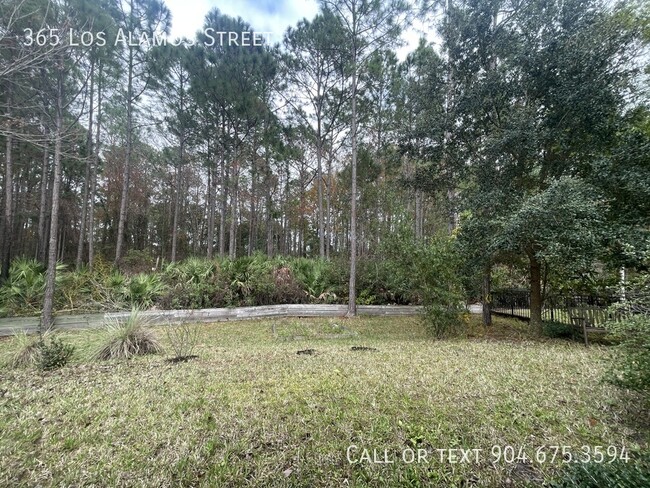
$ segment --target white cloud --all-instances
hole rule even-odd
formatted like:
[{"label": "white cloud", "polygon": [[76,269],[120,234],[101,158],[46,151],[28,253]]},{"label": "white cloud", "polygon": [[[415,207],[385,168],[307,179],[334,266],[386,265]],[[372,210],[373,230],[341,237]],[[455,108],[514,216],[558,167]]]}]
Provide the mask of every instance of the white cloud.
[{"label": "white cloud", "polygon": [[[171,38],[182,37],[194,38],[196,31],[202,29],[205,16],[213,8],[218,8],[222,13],[234,17],[240,17],[252,26],[254,30],[261,32],[270,32],[269,40],[273,42],[280,42],[284,33],[289,26],[294,26],[304,18],[311,19],[318,13],[319,7],[317,0],[241,0],[237,1],[227,0],[164,0],[172,14],[172,21]],[[419,39],[423,36],[430,41],[435,40],[428,22],[416,21],[413,26],[403,33],[404,45],[396,48],[399,59],[405,59],[406,55],[417,47]]]},{"label": "white cloud", "polygon": [[213,8],[218,8],[222,13],[234,17],[240,17],[252,26],[254,30],[262,32],[271,32],[270,40],[274,42],[280,42],[287,27],[294,25],[303,18],[312,19],[318,12],[318,4],[316,0],[242,0],[238,1],[226,0],[166,0],[166,3],[172,14],[172,21],[171,38],[183,37],[193,38],[196,31],[202,28],[205,15]]},{"label": "white cloud", "polygon": [[170,10],[172,15],[172,24],[170,37],[173,38],[181,37],[194,38],[195,32],[201,28],[203,24],[203,19],[211,7],[211,0],[165,0],[165,3]]}]

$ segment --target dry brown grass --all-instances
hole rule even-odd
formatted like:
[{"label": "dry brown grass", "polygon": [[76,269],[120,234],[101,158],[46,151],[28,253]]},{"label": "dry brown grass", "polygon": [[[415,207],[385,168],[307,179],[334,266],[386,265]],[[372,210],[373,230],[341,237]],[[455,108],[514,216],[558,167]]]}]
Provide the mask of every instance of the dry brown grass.
[{"label": "dry brown grass", "polygon": [[126,321],[122,322],[117,321],[107,324],[104,331],[105,338],[102,344],[91,357],[96,360],[123,359],[128,359],[135,356],[160,353],[163,352],[163,348],[154,331],[148,325],[146,319],[142,317],[137,309],[134,309]]}]

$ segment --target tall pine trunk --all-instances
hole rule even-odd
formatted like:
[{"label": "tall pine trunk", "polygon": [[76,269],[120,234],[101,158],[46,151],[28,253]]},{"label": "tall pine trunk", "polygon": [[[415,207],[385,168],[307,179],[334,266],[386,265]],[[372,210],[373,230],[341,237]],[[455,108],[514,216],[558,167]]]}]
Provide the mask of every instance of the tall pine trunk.
[{"label": "tall pine trunk", "polygon": [[91,271],[94,263],[94,218],[95,198],[97,186],[97,176],[99,161],[99,156],[101,136],[102,102],[102,65],[100,59],[98,69],[97,104],[97,115],[96,126],[95,143],[93,149],[93,161],[91,175],[91,186],[88,219],[88,266]]},{"label": "tall pine trunk", "polygon": [[123,176],[121,198],[116,247],[115,258],[115,265],[119,266],[122,255],[128,207],[128,199],[133,139],[132,135],[133,127],[133,93],[134,47],[129,47],[129,57],[127,71],[128,71],[127,92],[126,98],[127,108],[126,151],[123,172]]},{"label": "tall pine trunk", "polygon": [[274,254],[274,223],[273,212],[272,189],[271,187],[272,183],[272,174],[270,166],[270,157],[268,147],[265,153],[265,175],[264,179],[265,191],[266,225],[267,256],[272,257]]},{"label": "tall pine trunk", "polygon": [[251,184],[250,207],[249,228],[247,256],[251,256],[255,250],[257,239],[256,233],[257,217],[257,208],[256,204],[257,192],[257,151],[254,146],[251,156]]},{"label": "tall pine trunk", "polygon": [[325,250],[325,228],[323,207],[324,209],[323,200],[323,182],[322,159],[322,145],[323,147],[322,138],[321,117],[319,113],[317,123],[317,172],[318,210],[319,248],[319,255],[321,259],[325,258],[326,253]]},{"label": "tall pine trunk", "polygon": [[37,260],[45,265],[47,249],[47,231],[46,227],[47,211],[47,191],[49,176],[49,161],[50,157],[49,144],[46,140],[43,151],[43,158],[41,171],[40,190],[39,212],[38,227]]},{"label": "tall pine trunk", "polygon": [[[180,121],[179,148],[179,159],[176,170],[175,179],[175,192],[174,215],[174,219],[172,231],[172,242],[171,261],[175,263],[177,256],[178,226],[179,226],[180,204],[183,195],[182,188],[182,174],[184,162],[185,137],[185,130],[184,121]],[[182,72],[179,77],[180,84],[179,89],[180,114],[184,114],[185,99],[184,92],[184,81]]]},{"label": "tall pine trunk", "polygon": [[221,176],[221,194],[220,217],[219,240],[219,253],[221,257],[225,257],[225,246],[226,248],[225,239],[227,209],[229,193],[229,166],[225,162],[225,156],[221,155],[221,166],[220,170]]},{"label": "tall pine trunk", "polygon": [[[0,265],[1,269],[0,276],[0,283],[8,278],[11,257],[13,218],[13,166],[12,153],[13,139],[10,128],[9,134],[6,137],[5,162],[5,177],[4,181],[5,191],[5,202],[2,230],[0,233]],[[12,100],[10,89],[7,98],[8,111],[10,111]],[[10,120],[10,112],[7,119]]]},{"label": "tall pine trunk", "polygon": [[325,224],[326,242],[326,258],[329,259],[331,251],[331,238],[332,234],[331,215],[332,179],[332,160],[331,149],[328,155],[327,170],[326,204],[326,220]]},{"label": "tall pine trunk", "polygon": [[231,192],[231,216],[229,236],[229,256],[233,261],[236,257],[236,237],[237,229],[238,207],[238,191],[239,169],[239,163],[237,160],[238,155],[235,154],[233,181]]},{"label": "tall pine trunk", "polygon": [[207,157],[208,163],[208,183],[207,214],[208,218],[207,239],[207,258],[212,260],[214,249],[214,238],[215,216],[215,170],[210,152],[210,146],[208,141],[208,153]]},{"label": "tall pine trunk", "polygon": [[357,234],[357,129],[357,109],[356,105],[357,77],[356,48],[353,46],[352,75],[351,108],[351,181],[351,204],[350,227],[350,266],[348,310],[346,316],[352,317],[357,315],[356,295]]},{"label": "tall pine trunk", "polygon": [[63,123],[63,71],[60,67],[57,76],[57,84],[55,110],[54,156],[54,175],[52,185],[50,231],[46,280],[42,313],[39,332],[50,329],[53,325],[53,305],[56,280],[56,273],[58,242],[58,237],[61,176],[61,161],[62,145]]},{"label": "tall pine trunk", "polygon": [[94,152],[92,147],[93,137],[94,96],[94,70],[95,62],[92,58],[90,69],[89,111],[89,117],[86,142],[86,159],[82,203],[80,227],[77,249],[76,262],[76,269],[80,270],[82,263],[87,218],[88,202],[92,160]]}]

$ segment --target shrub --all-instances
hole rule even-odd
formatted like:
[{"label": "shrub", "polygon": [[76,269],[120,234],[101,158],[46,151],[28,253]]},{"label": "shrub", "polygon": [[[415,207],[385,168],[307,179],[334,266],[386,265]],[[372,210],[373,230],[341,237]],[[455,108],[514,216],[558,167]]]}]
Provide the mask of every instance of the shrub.
[{"label": "shrub", "polygon": [[298,258],[289,262],[288,265],[295,279],[300,286],[312,300],[324,301],[333,294],[332,284],[328,279],[328,272],[331,267],[330,263],[321,259],[314,259]]},{"label": "shrub", "polygon": [[194,350],[198,341],[198,327],[194,324],[183,323],[175,325],[169,324],[165,329],[168,340],[175,355],[174,358],[177,359],[186,358],[193,355]]},{"label": "shrub", "polygon": [[100,308],[102,303],[106,297],[102,288],[91,273],[86,266],[82,266],[80,270],[62,273],[56,275],[60,280],[55,292],[56,305],[57,309],[63,309],[68,308],[72,310],[76,309],[93,310]]},{"label": "shrub", "polygon": [[16,340],[19,341],[19,347],[11,362],[12,368],[34,366],[42,370],[50,370],[65,366],[69,361],[74,351],[74,346],[65,343],[50,332],[46,332],[40,336],[29,336],[25,333],[16,335]]},{"label": "shrub", "polygon": [[[0,289],[0,303],[3,303],[3,314],[14,315],[27,315],[39,313],[42,302],[45,286],[45,267],[35,259],[17,258],[11,264],[9,270],[9,275],[7,280]],[[66,267],[61,264],[57,264],[57,283],[61,282],[62,272]]]},{"label": "shrub", "polygon": [[128,282],[125,292],[127,299],[132,306],[142,307],[146,308],[151,306],[162,294],[165,290],[165,285],[161,282],[159,274],[148,274],[142,273],[132,277]]},{"label": "shrub", "polygon": [[228,286],[224,283],[220,283],[218,279],[213,278],[212,281],[203,283],[179,283],[168,289],[157,301],[158,306],[164,309],[194,309],[226,307],[233,304],[232,293]]},{"label": "shrub", "polygon": [[283,266],[272,271],[273,287],[269,299],[269,303],[277,304],[298,303],[305,303],[309,301],[309,294],[304,288],[301,283],[297,281],[289,267]]},{"label": "shrub", "polygon": [[563,323],[549,321],[545,321],[542,325],[542,331],[544,335],[550,338],[574,338],[576,334],[575,328]]},{"label": "shrub", "polygon": [[116,321],[112,323],[107,324],[105,328],[105,338],[102,344],[92,356],[94,360],[121,359],[119,358],[127,359],[139,355],[159,353],[163,350],[158,340],[153,332],[146,328],[147,322],[141,315],[137,308],[133,308],[127,320],[123,322]]},{"label": "shrub", "polygon": [[617,352],[608,372],[608,379],[613,383],[624,388],[629,388],[634,390],[650,392],[650,316],[631,316],[617,323],[608,324],[609,329],[620,342],[617,348]]},{"label": "shrub", "polygon": [[415,275],[400,268],[406,257],[399,254],[393,249],[387,258],[377,257],[367,257],[359,259],[357,269],[357,286],[359,303],[364,305],[385,304],[403,304],[410,303],[421,304],[421,295],[418,293],[419,289],[415,283],[416,279]]},{"label": "shrub", "polygon": [[147,251],[143,250],[130,249],[122,258],[120,262],[120,268],[129,274],[144,273],[150,272],[154,269],[155,263],[155,259]]},{"label": "shrub", "polygon": [[230,285],[230,289],[237,304],[250,306],[257,305],[266,305],[272,303],[271,297],[273,293],[275,284],[273,277],[273,273],[274,263],[265,256],[260,254],[252,256],[245,256],[232,261],[224,261],[224,270],[227,274]]},{"label": "shrub", "polygon": [[630,282],[626,301],[613,306],[613,311],[623,315],[622,320],[609,322],[606,326],[616,339],[620,341],[617,347],[617,352],[607,374],[607,378],[613,383],[622,387],[640,391],[650,392],[650,276],[644,275]]},{"label": "shrub", "polygon": [[164,271],[165,278],[173,283],[190,283],[197,284],[209,282],[219,272],[218,264],[214,261],[195,257],[191,257],[184,261],[171,263],[167,265]]},{"label": "shrub", "polygon": [[385,287],[398,297],[397,303],[422,303],[425,307],[425,326],[436,339],[458,335],[464,328],[462,317],[464,310],[464,298],[459,277],[460,262],[454,239],[447,237],[434,237],[428,242],[417,242],[406,232],[396,234],[384,242],[385,264],[376,266],[385,266],[387,270],[383,275],[388,276]]},{"label": "shrub", "polygon": [[59,368],[66,365],[74,352],[74,346],[64,343],[60,338],[53,336],[48,339],[43,339],[39,344],[39,353],[37,363],[38,368],[45,371]]}]

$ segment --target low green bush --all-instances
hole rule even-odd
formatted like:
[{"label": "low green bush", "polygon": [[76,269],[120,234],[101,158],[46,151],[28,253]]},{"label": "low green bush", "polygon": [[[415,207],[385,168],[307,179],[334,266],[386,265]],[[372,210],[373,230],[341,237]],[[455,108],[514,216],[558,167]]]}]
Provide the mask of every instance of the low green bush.
[{"label": "low green bush", "polygon": [[334,284],[331,279],[331,271],[333,267],[332,263],[321,259],[296,258],[298,259],[288,260],[285,266],[289,267],[297,285],[301,287],[311,300],[320,301],[328,301],[337,295],[334,289]]},{"label": "low green bush", "polygon": [[609,381],[621,387],[635,390],[650,393],[650,276],[645,275],[632,280],[628,285],[628,295],[626,301],[613,306],[612,311],[623,316],[621,320],[608,322],[606,326],[611,334],[620,343],[616,347],[617,353],[611,363],[607,375]]},{"label": "low green bush", "polygon": [[[44,266],[35,259],[17,258],[10,265],[8,278],[0,288],[0,315],[29,315],[38,314],[42,305],[43,296],[45,288],[46,270]],[[57,263],[57,283],[61,283],[65,266]]]},{"label": "low green bush", "polygon": [[148,308],[165,292],[165,286],[162,282],[158,274],[152,274],[140,273],[130,278],[127,282],[125,290],[125,297],[132,306],[136,306],[142,308]]},{"label": "low green bush", "polygon": [[633,316],[616,323],[609,324],[608,328],[620,342],[616,347],[617,353],[610,366],[607,377],[611,382],[621,387],[641,391],[650,392],[650,316]]},{"label": "low green bush", "polygon": [[19,344],[11,361],[11,366],[15,368],[26,367],[35,367],[44,371],[56,369],[64,366],[68,363],[74,352],[74,346],[65,343],[51,331],[46,331],[44,334],[31,336],[24,333],[16,335],[15,339]]},{"label": "low green bush", "polygon": [[45,371],[57,369],[66,365],[72,356],[75,348],[70,344],[65,343],[55,335],[54,335],[46,339],[42,339],[39,345],[39,355],[36,363],[38,368]]},{"label": "low green bush", "polygon": [[[155,306],[164,309],[193,309],[297,303],[347,303],[349,280],[349,264],[344,257],[328,260],[288,257],[270,257],[261,254],[234,259],[220,258],[215,259],[191,258],[167,265],[160,271],[127,274],[99,258],[93,270],[83,267],[77,271],[58,270],[55,297],[55,309],[66,313],[126,310],[132,306],[143,308]],[[414,243],[412,237],[399,235],[387,238],[378,254],[359,257],[357,269],[357,295],[359,304],[447,304],[436,310],[432,317],[455,316],[458,309],[455,302],[459,296],[455,273],[447,273],[455,266],[450,244],[441,239],[427,243]],[[45,268],[35,260],[15,260],[11,267],[10,279],[0,286],[0,316],[38,315],[42,304],[45,281]]]},{"label": "low green bush", "polygon": [[563,323],[550,321],[545,321],[542,325],[542,332],[546,337],[553,338],[575,338],[576,334],[575,328]]}]

